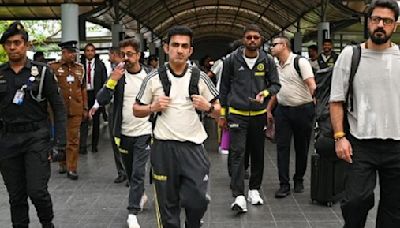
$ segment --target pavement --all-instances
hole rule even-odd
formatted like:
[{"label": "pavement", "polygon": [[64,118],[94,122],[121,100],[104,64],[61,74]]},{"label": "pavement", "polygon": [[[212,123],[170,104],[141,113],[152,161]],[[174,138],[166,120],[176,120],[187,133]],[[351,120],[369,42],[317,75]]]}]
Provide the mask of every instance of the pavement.
[{"label": "pavement", "polygon": [[[218,153],[216,141],[215,126],[211,121],[206,120],[206,125],[210,136],[205,143],[212,164],[211,168],[209,192],[212,199],[204,218],[204,228],[223,228],[227,227],[246,228],[336,228],[343,227],[343,222],[340,207],[338,203],[330,207],[310,203],[310,165],[308,167],[305,179],[305,192],[298,194],[293,193],[284,199],[274,199],[274,192],[279,187],[276,159],[276,146],[266,140],[265,153],[265,170],[262,188],[260,192],[265,204],[258,206],[248,205],[248,213],[237,215],[229,208],[234,199],[231,195],[229,188],[229,179],[226,166],[227,156]],[[98,152],[80,156],[78,167],[79,180],[73,182],[57,172],[57,164],[52,164],[51,179],[49,183],[49,190],[52,196],[55,214],[54,222],[57,228],[127,228],[126,221],[128,214],[127,208],[128,190],[124,183],[120,184],[112,183],[117,174],[113,158],[113,154],[107,129],[103,128]],[[156,228],[153,188],[146,176],[146,193],[149,197],[149,201],[144,211],[138,217],[141,228]],[[0,184],[0,228],[11,227],[8,196],[5,186]],[[30,203],[30,217],[31,221],[30,228],[40,228],[34,207]],[[376,206],[370,211],[366,227],[370,228],[375,227]],[[291,176],[293,173],[295,155],[292,152],[291,161]],[[181,219],[184,220],[184,213],[182,213]],[[314,150],[310,147],[310,154]],[[376,194],[376,201],[380,196]]]}]

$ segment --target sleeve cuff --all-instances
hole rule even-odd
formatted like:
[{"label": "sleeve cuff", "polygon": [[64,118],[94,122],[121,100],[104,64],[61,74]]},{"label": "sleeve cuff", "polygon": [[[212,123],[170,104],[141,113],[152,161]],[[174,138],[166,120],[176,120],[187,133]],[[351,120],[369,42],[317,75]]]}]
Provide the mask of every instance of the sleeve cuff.
[{"label": "sleeve cuff", "polygon": [[267,97],[269,94],[270,93],[266,90],[264,90],[263,93],[264,97]]},{"label": "sleeve cuff", "polygon": [[221,107],[220,112],[221,117],[222,116],[226,116],[226,108],[225,107]]},{"label": "sleeve cuff", "polygon": [[115,86],[117,85],[118,81],[111,79],[109,79],[106,84],[106,87],[110,89],[114,90]]},{"label": "sleeve cuff", "polygon": [[96,98],[94,105],[91,107],[97,110],[100,106],[100,105],[97,100]]}]

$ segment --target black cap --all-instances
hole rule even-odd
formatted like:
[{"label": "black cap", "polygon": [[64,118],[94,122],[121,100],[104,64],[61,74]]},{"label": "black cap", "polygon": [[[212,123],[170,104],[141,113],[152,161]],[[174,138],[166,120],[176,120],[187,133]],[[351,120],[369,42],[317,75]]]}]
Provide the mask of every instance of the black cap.
[{"label": "black cap", "polygon": [[25,41],[28,41],[28,33],[24,30],[24,26],[22,25],[20,21],[16,21],[9,25],[9,26],[6,30],[2,35],[0,40],[0,44],[4,44],[8,38],[15,35],[20,34],[22,35]]},{"label": "black cap", "polygon": [[77,45],[77,41],[75,40],[70,40],[72,41],[68,41],[60,43],[58,44],[59,48],[60,46],[63,50],[64,48],[69,50],[72,51],[76,51],[78,50]]}]

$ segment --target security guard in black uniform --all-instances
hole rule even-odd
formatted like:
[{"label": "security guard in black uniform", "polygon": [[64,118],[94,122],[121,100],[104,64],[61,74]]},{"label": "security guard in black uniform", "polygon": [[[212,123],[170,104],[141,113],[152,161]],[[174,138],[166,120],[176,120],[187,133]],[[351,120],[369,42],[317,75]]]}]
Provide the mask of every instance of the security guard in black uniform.
[{"label": "security guard in black uniform", "polygon": [[43,228],[55,227],[52,222],[54,216],[51,197],[47,189],[47,184],[50,177],[50,153],[51,149],[47,107],[48,102],[53,110],[56,127],[56,139],[57,147],[61,150],[65,150],[65,137],[66,111],[54,75],[44,64],[28,59],[26,54],[28,47],[28,34],[20,22],[13,22],[2,35],[0,41],[8,56],[10,61],[0,66],[0,170],[8,192],[11,211],[11,219],[14,228],[27,228],[29,223],[28,204],[28,196],[36,208],[38,217]]}]

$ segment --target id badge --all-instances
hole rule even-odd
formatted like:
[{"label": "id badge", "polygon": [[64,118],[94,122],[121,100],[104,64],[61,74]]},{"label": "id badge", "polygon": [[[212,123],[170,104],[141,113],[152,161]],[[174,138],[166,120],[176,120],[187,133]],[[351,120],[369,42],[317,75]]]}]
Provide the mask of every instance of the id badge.
[{"label": "id badge", "polygon": [[68,75],[66,79],[68,83],[72,83],[76,80],[75,79],[73,76],[69,75],[69,77]]},{"label": "id badge", "polygon": [[23,89],[18,89],[15,94],[13,98],[13,103],[18,105],[22,105],[24,100],[24,97],[25,93]]}]

